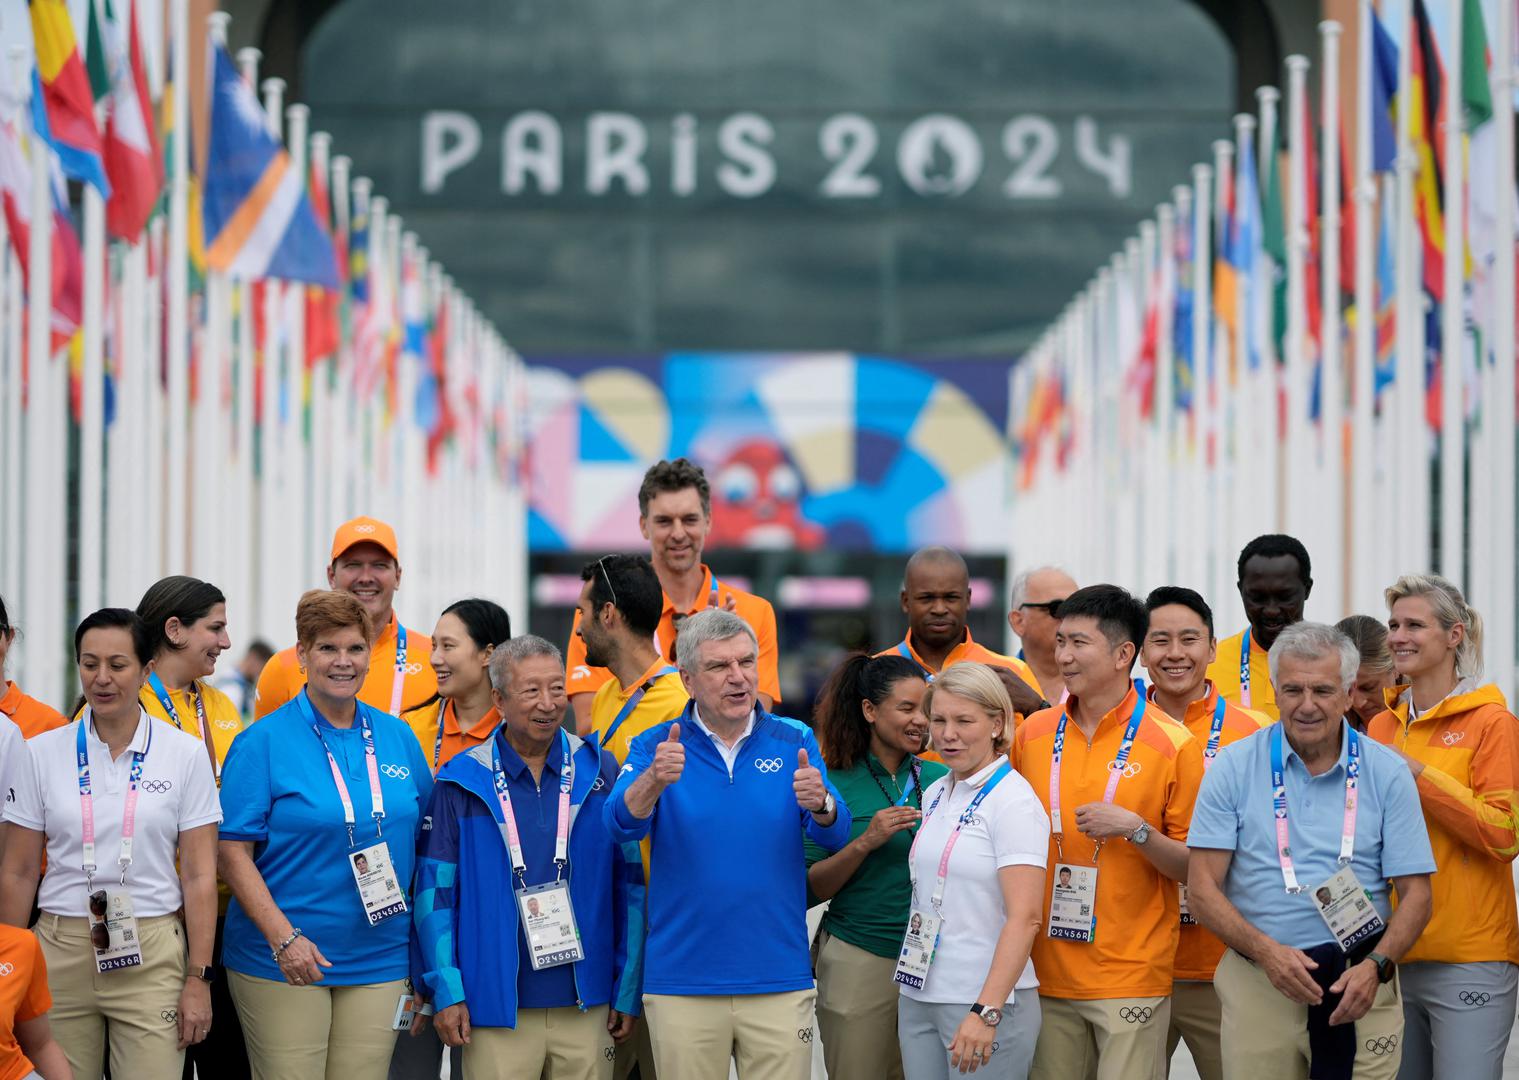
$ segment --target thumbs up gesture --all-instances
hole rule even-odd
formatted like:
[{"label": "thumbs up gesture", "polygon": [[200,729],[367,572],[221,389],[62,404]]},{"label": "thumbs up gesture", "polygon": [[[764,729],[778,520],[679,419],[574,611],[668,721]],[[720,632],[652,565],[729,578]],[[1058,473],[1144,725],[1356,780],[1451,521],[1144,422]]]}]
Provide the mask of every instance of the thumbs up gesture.
[{"label": "thumbs up gesture", "polygon": [[662,788],[678,781],[683,773],[685,752],[680,740],[680,723],[672,723],[666,740],[660,743],[655,753],[652,768],[653,777]]},{"label": "thumbs up gesture", "polygon": [[820,771],[809,764],[808,752],[804,747],[798,750],[797,765],[793,778],[793,786],[797,804],[802,808],[814,813],[821,813],[826,805],[827,791]]}]

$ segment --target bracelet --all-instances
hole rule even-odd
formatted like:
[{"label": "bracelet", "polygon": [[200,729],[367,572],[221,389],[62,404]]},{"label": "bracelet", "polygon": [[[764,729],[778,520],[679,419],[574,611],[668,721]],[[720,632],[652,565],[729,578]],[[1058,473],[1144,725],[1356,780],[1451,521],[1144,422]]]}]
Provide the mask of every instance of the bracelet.
[{"label": "bracelet", "polygon": [[303,931],[299,928],[294,928],[292,934],[283,942],[278,946],[272,950],[272,958],[274,962],[278,963],[283,953],[299,938],[303,936]]}]

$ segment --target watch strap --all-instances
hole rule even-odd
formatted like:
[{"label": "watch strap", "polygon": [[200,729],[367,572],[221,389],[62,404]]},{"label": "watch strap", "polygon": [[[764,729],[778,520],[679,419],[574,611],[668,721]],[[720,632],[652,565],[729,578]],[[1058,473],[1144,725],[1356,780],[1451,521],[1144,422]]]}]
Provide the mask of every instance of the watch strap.
[{"label": "watch strap", "polygon": [[207,983],[211,983],[214,978],[214,969],[210,966],[188,966],[186,975],[197,978]]}]

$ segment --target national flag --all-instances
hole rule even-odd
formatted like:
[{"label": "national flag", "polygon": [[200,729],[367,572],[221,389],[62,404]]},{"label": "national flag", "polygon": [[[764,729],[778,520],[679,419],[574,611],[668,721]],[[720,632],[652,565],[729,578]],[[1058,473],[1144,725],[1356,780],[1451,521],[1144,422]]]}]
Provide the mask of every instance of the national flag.
[{"label": "national flag", "polygon": [[1370,123],[1372,135],[1372,167],[1375,172],[1392,171],[1396,160],[1396,135],[1392,120],[1393,101],[1398,91],[1398,71],[1399,59],[1397,46],[1373,7],[1372,12],[1372,98]]},{"label": "national flag", "polygon": [[[113,191],[106,207],[107,227],[112,235],[135,243],[142,234],[165,185],[161,153],[154,127],[135,1],[127,0],[128,48],[112,76],[104,152],[105,168]],[[112,33],[105,29],[102,42],[109,49]],[[91,4],[92,26],[97,23],[95,4]],[[113,35],[119,40],[119,30]]]},{"label": "national flag", "polygon": [[[202,290],[207,269],[203,224],[203,211],[200,181],[196,171],[196,154],[190,130],[186,129],[183,133],[179,130],[176,91],[172,78],[174,66],[172,49],[165,66],[167,74],[160,101],[161,129],[163,133],[162,174],[166,175],[172,168],[175,141],[183,136],[187,141],[187,158],[189,169],[187,180],[187,236],[190,277],[189,284],[192,295]],[[166,213],[169,193],[165,187],[157,209]]]},{"label": "national flag", "polygon": [[1175,246],[1176,282],[1172,320],[1173,349],[1174,353],[1172,394],[1175,407],[1184,413],[1192,409],[1195,381],[1195,363],[1193,321],[1195,302],[1193,247],[1193,223],[1189,220],[1177,220],[1175,232]]},{"label": "national flag", "polygon": [[1374,384],[1377,395],[1394,383],[1396,372],[1396,289],[1395,266],[1392,254],[1393,225],[1391,199],[1384,201],[1378,230],[1376,259],[1375,372]]},{"label": "national flag", "polygon": [[448,341],[450,332],[447,296],[440,296],[433,323],[429,354],[427,361],[431,369],[431,377],[436,388],[437,410],[428,429],[427,448],[428,471],[436,473],[439,465],[441,450],[454,431],[455,419],[449,398],[448,375]]},{"label": "national flag", "polygon": [[[308,367],[335,354],[341,345],[342,335],[340,304],[341,286],[331,289],[309,284],[306,288],[305,331],[305,356]],[[333,234],[330,219],[330,202],[326,185],[314,165],[310,169],[308,194],[319,226],[329,237]],[[345,261],[339,249],[335,259],[340,278],[343,272]],[[341,247],[335,240],[335,249]]]},{"label": "national flag", "polygon": [[1236,268],[1229,259],[1230,241],[1233,233],[1235,212],[1235,184],[1233,174],[1219,175],[1218,209],[1215,223],[1214,262],[1213,277],[1214,345],[1210,359],[1210,372],[1216,380],[1220,374],[1233,372],[1232,352],[1238,315],[1238,281]]},{"label": "national flag", "polygon": [[1262,236],[1260,187],[1253,140],[1245,138],[1242,142],[1238,161],[1235,194],[1236,206],[1229,246],[1228,261],[1242,282],[1245,299],[1243,312],[1238,315],[1246,320],[1248,354],[1246,360],[1251,370],[1259,368],[1269,344],[1269,322],[1263,327],[1261,298],[1267,271]]},{"label": "national flag", "polygon": [[267,129],[251,87],[239,74],[225,48],[212,47],[214,70],[210,130],[203,207],[208,265],[236,279],[272,278],[307,282],[330,288],[338,287],[336,256],[331,242],[319,226],[304,189],[304,178],[293,168],[289,155]]},{"label": "national flag", "polygon": [[112,189],[104,168],[102,138],[95,118],[89,80],[79,53],[70,14],[65,0],[28,0],[35,44],[36,64],[33,74],[32,123],[39,136],[55,150],[65,174],[93,185],[107,199]]},{"label": "national flag", "polygon": [[1425,290],[1438,302],[1443,298],[1444,234],[1443,209],[1443,133],[1445,121],[1444,73],[1423,1],[1413,0],[1410,42],[1411,54],[1411,84],[1408,88],[1413,147],[1419,162],[1415,182],[1415,210],[1423,241],[1423,282]]},{"label": "national flag", "polygon": [[[78,235],[69,216],[62,178],[53,161],[50,170],[52,181],[52,219],[41,225],[50,229],[50,273],[52,302],[50,348],[55,351],[67,343],[79,328],[82,309],[82,262]],[[0,197],[11,242],[21,266],[23,285],[29,280],[30,257],[32,186],[32,167],[23,146],[23,132],[12,122],[4,121],[0,123]],[[26,133],[27,147],[31,153],[51,153],[44,143]]]},{"label": "national flag", "polygon": [[1279,144],[1274,141],[1267,160],[1262,163],[1265,182],[1262,209],[1262,245],[1270,280],[1269,315],[1270,335],[1276,357],[1281,358],[1286,335],[1287,297],[1285,272],[1287,252],[1280,165],[1278,158]]},{"label": "national flag", "polygon": [[1322,220],[1320,208],[1320,176],[1317,159],[1317,141],[1311,107],[1306,93],[1302,99],[1303,123],[1305,133],[1302,175],[1294,181],[1304,183],[1304,203],[1308,244],[1304,259],[1305,273],[1307,355],[1315,364],[1319,356],[1322,337],[1322,303],[1321,270]]}]

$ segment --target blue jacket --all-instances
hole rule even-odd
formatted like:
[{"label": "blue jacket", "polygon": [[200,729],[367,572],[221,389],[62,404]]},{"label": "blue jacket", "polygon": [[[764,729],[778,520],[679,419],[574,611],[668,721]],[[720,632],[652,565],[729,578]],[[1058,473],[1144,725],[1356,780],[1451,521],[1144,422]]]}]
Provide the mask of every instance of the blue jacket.
[{"label": "blue jacket", "polygon": [[[419,846],[414,925],[419,955],[414,957],[414,980],[437,1009],[467,1001],[473,1026],[515,1028],[517,1017],[519,919],[514,880],[492,776],[492,741],[453,758],[438,774]],[[567,877],[585,959],[573,965],[579,1007],[607,1006],[631,1015],[640,1012],[643,925],[643,870],[637,843],[621,844],[609,837],[603,809],[616,777],[616,761],[594,740],[569,735],[574,766]]]},{"label": "blue jacket", "polygon": [[[817,742],[807,725],[757,710],[753,730],[740,747],[732,774],[712,741],[692,720],[692,704],[679,716],[635,737],[606,811],[613,838],[626,842],[650,836],[648,955],[644,986],[647,993],[690,995],[742,995],[793,991],[813,987],[806,921],[807,906],[804,836],[832,853],[848,842],[852,818],[830,782]],[[662,792],[650,819],[635,819],[626,805],[627,790],[650,765],[672,722],[679,721],[686,753],[682,778]],[[792,779],[803,747],[837,801],[837,820],[824,829],[796,802]]]}]

